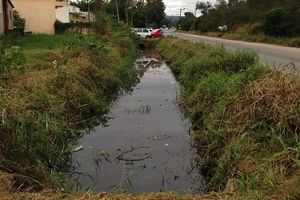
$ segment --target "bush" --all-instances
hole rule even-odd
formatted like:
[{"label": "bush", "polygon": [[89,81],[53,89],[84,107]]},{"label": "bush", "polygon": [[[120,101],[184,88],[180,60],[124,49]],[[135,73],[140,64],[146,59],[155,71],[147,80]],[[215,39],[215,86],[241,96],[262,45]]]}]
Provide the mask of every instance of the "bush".
[{"label": "bush", "polygon": [[270,11],[266,13],[264,18],[265,18],[263,30],[266,35],[277,36],[290,36],[296,33],[295,26],[292,19],[292,15],[289,11],[289,10],[282,8],[278,8]]},{"label": "bush", "polygon": [[93,25],[95,29],[97,34],[104,35],[105,35],[110,32],[112,23],[110,16],[103,12],[100,12],[96,13],[96,18],[94,22],[93,21]]},{"label": "bush", "polygon": [[55,29],[55,32],[56,34],[60,34],[65,33],[71,31],[72,28],[79,29],[85,28],[89,28],[91,27],[91,23],[84,22],[68,23],[63,23],[59,21],[56,21],[54,25]]},{"label": "bush", "polygon": [[288,43],[289,46],[296,47],[300,47],[300,37],[295,38],[291,39]]},{"label": "bush", "polygon": [[25,28],[25,26],[26,20],[20,16],[18,12],[14,11],[13,15],[14,19],[14,26],[17,28],[24,30]]},{"label": "bush", "polygon": [[16,46],[12,46],[11,48],[5,49],[4,47],[0,47],[0,77],[4,75],[10,75],[13,70],[17,70],[18,73],[24,73],[25,67],[24,68],[25,59],[24,55],[21,50],[21,48]]}]

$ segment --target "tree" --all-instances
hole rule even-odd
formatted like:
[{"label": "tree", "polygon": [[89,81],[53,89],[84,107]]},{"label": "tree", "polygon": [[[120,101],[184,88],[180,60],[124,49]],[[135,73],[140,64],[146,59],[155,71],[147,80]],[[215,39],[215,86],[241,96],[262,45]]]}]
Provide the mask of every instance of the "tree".
[{"label": "tree", "polygon": [[70,4],[79,8],[80,8],[81,11],[88,12],[89,10],[93,12],[97,9],[96,8],[95,0],[82,0],[78,1],[72,1]]},{"label": "tree", "polygon": [[195,19],[195,15],[191,12],[188,12],[184,13],[185,17],[183,19],[181,23],[181,29],[187,31],[191,30],[193,28]]},{"label": "tree", "polygon": [[119,11],[119,19],[124,22],[136,27],[145,27],[149,25],[155,27],[159,27],[164,23],[168,22],[165,17],[165,6],[162,0],[147,0],[143,1],[139,0],[79,0],[81,1],[71,2],[71,4],[77,6],[83,11],[88,11],[88,4],[91,10],[95,13],[100,10],[104,11],[110,15],[115,19],[117,19],[117,6]]},{"label": "tree", "polygon": [[152,25],[156,27],[160,27],[162,25],[161,21],[162,22],[166,16],[164,10],[165,12],[165,6],[162,0],[147,0],[146,6],[145,10],[146,10],[145,14],[146,14],[147,21],[147,25]]},{"label": "tree", "polygon": [[212,6],[213,5],[209,2],[205,2],[202,1],[198,2],[197,1],[196,8],[198,11],[199,9],[202,14],[203,15],[207,15],[209,10]]},{"label": "tree", "polygon": [[286,36],[291,35],[295,32],[296,32],[294,23],[293,22],[291,13],[286,9],[282,8],[276,8],[278,9],[274,9],[266,13],[265,17],[264,28],[264,33],[268,35],[277,36]]}]

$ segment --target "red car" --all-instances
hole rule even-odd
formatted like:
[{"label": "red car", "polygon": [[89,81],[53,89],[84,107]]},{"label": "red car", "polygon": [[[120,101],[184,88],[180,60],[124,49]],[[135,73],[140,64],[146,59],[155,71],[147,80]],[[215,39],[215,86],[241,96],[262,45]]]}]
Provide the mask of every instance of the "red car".
[{"label": "red car", "polygon": [[164,37],[163,34],[162,30],[160,29],[157,29],[153,30],[150,34],[151,38],[160,38]]}]

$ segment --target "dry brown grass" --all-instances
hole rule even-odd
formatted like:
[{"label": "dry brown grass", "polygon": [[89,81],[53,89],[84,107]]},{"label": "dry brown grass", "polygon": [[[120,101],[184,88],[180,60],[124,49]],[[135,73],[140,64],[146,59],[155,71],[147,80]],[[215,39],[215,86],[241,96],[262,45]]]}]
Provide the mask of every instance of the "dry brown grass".
[{"label": "dry brown grass", "polygon": [[211,200],[232,199],[236,199],[235,194],[227,195],[224,193],[214,193],[203,195],[178,195],[170,193],[158,193],[136,194],[123,194],[101,193],[95,193],[89,192],[85,193],[81,192],[71,192],[57,191],[45,190],[37,193],[31,192],[17,192],[15,188],[13,188],[13,175],[6,173],[0,171],[0,199],[3,200],[58,200],[62,199],[71,200],[198,200],[196,199],[203,200]]},{"label": "dry brown grass", "polygon": [[277,122],[277,127],[273,127],[274,129],[278,128],[282,132],[293,134],[294,136],[298,137],[300,129],[300,81],[299,77],[292,75],[284,74],[278,71],[271,71],[260,79],[254,82],[247,88],[234,106],[230,121],[240,123],[238,124],[243,124],[249,121],[254,120],[258,121],[265,120]]}]

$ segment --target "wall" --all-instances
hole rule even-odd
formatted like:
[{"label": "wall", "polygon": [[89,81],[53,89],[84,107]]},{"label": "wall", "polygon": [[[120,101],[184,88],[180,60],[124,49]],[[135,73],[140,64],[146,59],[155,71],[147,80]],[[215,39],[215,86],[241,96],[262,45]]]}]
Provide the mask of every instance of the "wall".
[{"label": "wall", "polygon": [[80,13],[80,8],[79,8],[75,6],[69,5],[71,6],[67,6],[69,7],[69,12],[74,13]]},{"label": "wall", "polygon": [[25,32],[41,33],[48,34],[54,34],[54,24],[56,20],[55,8],[56,4],[56,0],[11,0],[15,7],[15,10],[19,12],[21,16],[21,17],[26,19]]},{"label": "wall", "polygon": [[13,15],[14,9],[10,3],[8,3],[8,18],[9,20],[8,29],[13,29],[14,27],[14,22]]}]

